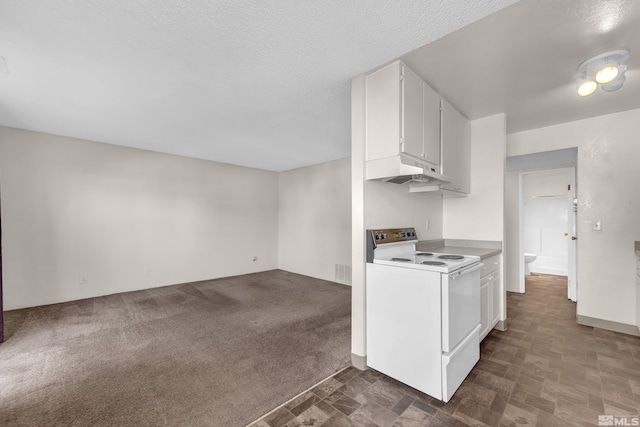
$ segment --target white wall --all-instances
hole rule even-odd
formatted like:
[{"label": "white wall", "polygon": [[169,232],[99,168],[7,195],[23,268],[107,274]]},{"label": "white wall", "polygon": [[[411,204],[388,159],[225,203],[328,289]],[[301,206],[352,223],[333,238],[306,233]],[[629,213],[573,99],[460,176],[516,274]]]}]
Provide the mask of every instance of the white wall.
[{"label": "white wall", "polygon": [[[426,192],[418,193],[410,193],[408,185],[401,185],[378,181],[366,181],[364,189],[364,221],[365,229],[415,227],[419,240],[442,239],[443,216],[442,212],[443,200],[441,195]],[[427,220],[429,220],[429,229],[425,228]]]},{"label": "white wall", "polygon": [[[578,315],[626,325],[635,325],[636,317],[634,240],[640,240],[640,222],[638,214],[640,210],[640,176],[638,172],[640,121],[640,109],[623,112],[508,135],[507,154],[513,156],[570,147],[578,147],[577,174],[578,206],[577,221]],[[594,221],[602,221],[602,231],[592,231]]]},{"label": "white wall", "polygon": [[279,173],[279,237],[278,264],[280,269],[317,278],[344,283],[351,283],[351,169],[350,158],[339,160],[285,172]]},{"label": "white wall", "polygon": [[[5,309],[33,306],[159,286],[247,273],[277,268],[278,178],[276,173],[32,132],[0,127],[0,189],[2,196],[4,299]],[[87,276],[88,284],[79,284],[80,275]]]}]

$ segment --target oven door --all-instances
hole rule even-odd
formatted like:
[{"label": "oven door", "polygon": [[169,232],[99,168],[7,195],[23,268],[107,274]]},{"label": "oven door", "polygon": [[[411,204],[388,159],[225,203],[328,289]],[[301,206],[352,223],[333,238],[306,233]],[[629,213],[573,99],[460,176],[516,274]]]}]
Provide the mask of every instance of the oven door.
[{"label": "oven door", "polygon": [[480,270],[484,264],[479,263],[442,276],[442,351],[446,353],[452,352],[480,323]]}]

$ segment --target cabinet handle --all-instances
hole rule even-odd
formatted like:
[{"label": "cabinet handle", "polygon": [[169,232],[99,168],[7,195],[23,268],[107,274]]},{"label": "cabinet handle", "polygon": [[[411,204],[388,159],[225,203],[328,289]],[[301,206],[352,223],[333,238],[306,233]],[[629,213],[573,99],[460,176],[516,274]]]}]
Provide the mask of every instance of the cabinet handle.
[{"label": "cabinet handle", "polygon": [[459,271],[450,275],[449,276],[450,279],[455,280],[455,279],[460,277],[461,276],[483,268],[484,264],[480,263],[479,265],[468,267],[465,269]]}]

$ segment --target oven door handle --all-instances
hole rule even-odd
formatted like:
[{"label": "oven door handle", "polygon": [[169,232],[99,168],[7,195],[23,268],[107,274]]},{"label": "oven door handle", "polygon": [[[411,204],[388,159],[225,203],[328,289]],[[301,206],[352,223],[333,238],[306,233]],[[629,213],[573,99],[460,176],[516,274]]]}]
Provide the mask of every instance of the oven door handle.
[{"label": "oven door handle", "polygon": [[457,278],[468,273],[474,272],[475,271],[480,269],[485,266],[484,265],[483,263],[480,263],[475,265],[459,271],[454,273],[450,275],[450,278],[455,280]]}]

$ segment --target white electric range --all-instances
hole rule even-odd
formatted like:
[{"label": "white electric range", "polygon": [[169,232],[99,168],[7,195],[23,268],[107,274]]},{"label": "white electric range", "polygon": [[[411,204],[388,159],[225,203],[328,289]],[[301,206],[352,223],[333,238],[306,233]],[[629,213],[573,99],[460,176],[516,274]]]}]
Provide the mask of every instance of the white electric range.
[{"label": "white electric range", "polygon": [[448,401],[479,359],[480,301],[480,270],[482,266],[479,257],[416,251],[417,236],[414,228],[368,230],[366,293],[367,319],[367,365],[444,402]]}]

